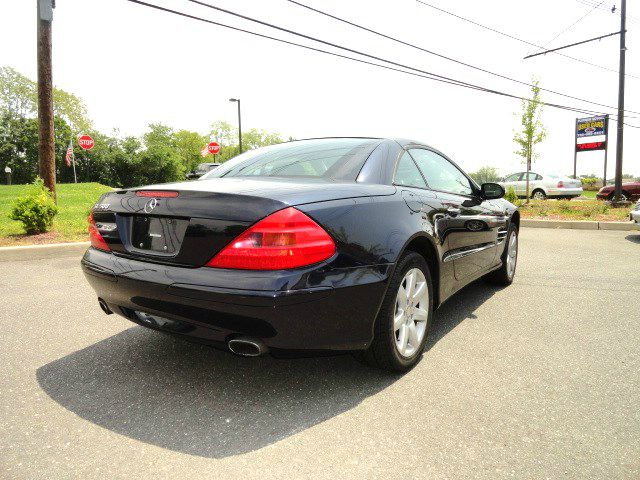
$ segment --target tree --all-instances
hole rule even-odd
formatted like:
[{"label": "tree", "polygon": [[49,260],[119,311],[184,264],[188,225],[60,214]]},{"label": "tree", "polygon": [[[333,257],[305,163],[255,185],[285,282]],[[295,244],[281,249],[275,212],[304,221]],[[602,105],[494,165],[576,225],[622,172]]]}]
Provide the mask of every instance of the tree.
[{"label": "tree", "polygon": [[500,177],[497,169],[493,167],[485,166],[480,168],[477,172],[471,173],[470,172],[470,176],[480,185],[484,183],[495,182],[499,181]]},{"label": "tree", "polygon": [[[0,112],[16,117],[28,117],[35,116],[37,112],[37,84],[11,67],[0,67]],[[91,125],[84,102],[78,97],[61,89],[53,88],[54,115],[63,118],[70,126],[74,133],[90,129]]]},{"label": "tree", "polygon": [[[28,118],[16,116],[6,111],[0,118],[0,167],[9,166],[12,170],[12,176],[14,183],[19,184],[32,183],[38,175],[38,123],[36,118]],[[64,119],[57,116],[54,120],[55,134],[55,152],[58,175],[60,179],[60,173],[64,173],[61,167],[64,162],[64,158],[68,144],[71,131]],[[61,180],[73,181],[72,172],[69,177]]]},{"label": "tree", "polygon": [[61,89],[54,88],[53,93],[54,115],[63,118],[70,126],[73,132],[77,134],[88,130],[92,128],[92,124],[88,117],[86,106],[82,100],[78,97]]},{"label": "tree", "polygon": [[[217,157],[218,161],[223,162],[238,155],[239,151],[238,140],[238,133],[237,129],[228,123],[223,121],[217,121],[212,124],[210,133],[210,137],[216,139],[221,146],[221,150]],[[280,143],[284,141],[280,135],[276,133],[271,133],[264,130],[253,128],[242,132],[243,147],[243,151],[258,148],[264,146]]]},{"label": "tree", "polygon": [[522,131],[515,133],[513,139],[520,149],[513,152],[522,157],[524,162],[526,162],[526,198],[528,203],[529,197],[529,173],[532,163],[537,157],[536,146],[543,141],[546,136],[546,131],[541,121],[541,116],[543,105],[544,105],[540,99],[540,89],[538,79],[532,79],[531,98],[522,101],[522,112],[521,119]]},{"label": "tree", "polygon": [[28,78],[12,68],[6,67],[0,67],[0,108],[3,114],[8,114],[12,116],[23,117],[33,115],[37,112],[36,103],[36,84]]},{"label": "tree", "polygon": [[184,130],[179,130],[173,134],[173,144],[175,151],[179,158],[186,172],[191,172],[196,169],[197,165],[202,161],[202,157],[200,153],[204,146],[208,143],[206,137],[195,132]]}]

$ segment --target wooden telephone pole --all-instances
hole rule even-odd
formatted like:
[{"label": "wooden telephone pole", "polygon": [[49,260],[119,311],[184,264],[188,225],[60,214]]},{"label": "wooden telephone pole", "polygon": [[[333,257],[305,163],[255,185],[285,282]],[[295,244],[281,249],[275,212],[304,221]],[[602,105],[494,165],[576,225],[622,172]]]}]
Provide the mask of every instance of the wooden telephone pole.
[{"label": "wooden telephone pole", "polygon": [[622,176],[624,125],[625,86],[625,64],[626,42],[626,0],[621,0],[621,24],[619,64],[619,79],[618,102],[617,135],[616,155],[615,178],[614,202],[622,202]]},{"label": "wooden telephone pole", "polygon": [[38,115],[39,131],[38,160],[39,174],[45,185],[52,193],[55,200],[56,194],[54,125],[52,85],[52,25],[54,0],[37,0],[37,64],[38,86]]}]

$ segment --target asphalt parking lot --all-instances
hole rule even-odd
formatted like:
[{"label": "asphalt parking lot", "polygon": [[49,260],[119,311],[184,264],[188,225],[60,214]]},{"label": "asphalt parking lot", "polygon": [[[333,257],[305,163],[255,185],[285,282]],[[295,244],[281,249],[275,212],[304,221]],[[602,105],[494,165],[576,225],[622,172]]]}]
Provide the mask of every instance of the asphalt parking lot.
[{"label": "asphalt parking lot", "polygon": [[0,261],[0,371],[0,477],[34,479],[81,478],[387,478],[505,478],[636,479],[640,477],[640,232],[522,229],[518,271],[513,286],[500,290],[478,281],[458,294],[439,310],[423,361],[405,376],[390,376],[360,365],[349,356],[291,360],[245,359],[171,338],[102,313],[81,272],[77,255],[33,261]]}]

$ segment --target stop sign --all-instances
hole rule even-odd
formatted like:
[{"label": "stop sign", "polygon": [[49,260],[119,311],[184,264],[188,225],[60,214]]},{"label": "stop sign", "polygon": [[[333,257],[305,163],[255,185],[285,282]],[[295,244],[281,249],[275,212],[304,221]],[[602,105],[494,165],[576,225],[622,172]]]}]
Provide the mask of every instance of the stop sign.
[{"label": "stop sign", "polygon": [[220,151],[220,145],[216,142],[212,142],[208,144],[207,148],[210,154],[218,154]]},{"label": "stop sign", "polygon": [[88,135],[83,135],[78,138],[78,143],[81,148],[85,150],[89,150],[93,148],[95,143],[92,137]]}]

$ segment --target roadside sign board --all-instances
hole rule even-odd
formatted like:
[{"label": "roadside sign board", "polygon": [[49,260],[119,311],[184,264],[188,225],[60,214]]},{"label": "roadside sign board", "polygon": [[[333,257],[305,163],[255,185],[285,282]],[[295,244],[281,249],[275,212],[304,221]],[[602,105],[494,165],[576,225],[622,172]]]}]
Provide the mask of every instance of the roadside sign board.
[{"label": "roadside sign board", "polygon": [[581,151],[586,151],[605,150],[606,148],[606,141],[601,141],[597,142],[589,142],[576,144],[576,151],[580,152]]},{"label": "roadside sign board", "polygon": [[592,117],[577,119],[576,126],[576,138],[581,138],[602,135],[607,135],[606,129],[607,125],[606,116],[595,116]]},{"label": "roadside sign board", "polygon": [[[574,141],[574,162],[573,177],[577,179],[577,153],[582,152],[604,150],[604,167],[603,184],[606,184],[607,156],[609,115],[601,115],[597,116],[576,119],[574,132],[575,136]],[[593,137],[605,138],[595,142]],[[583,143],[578,143],[581,138]]]},{"label": "roadside sign board", "polygon": [[78,143],[81,148],[85,150],[89,150],[93,148],[95,143],[92,137],[88,135],[83,135],[78,138]]},{"label": "roadside sign board", "polygon": [[219,153],[221,148],[219,144],[216,142],[212,142],[208,144],[207,149],[209,153],[214,154],[214,155]]}]

